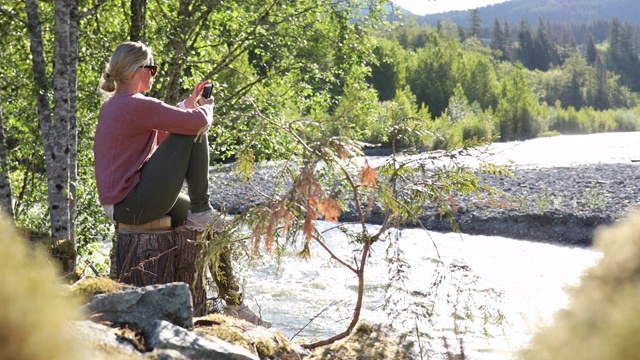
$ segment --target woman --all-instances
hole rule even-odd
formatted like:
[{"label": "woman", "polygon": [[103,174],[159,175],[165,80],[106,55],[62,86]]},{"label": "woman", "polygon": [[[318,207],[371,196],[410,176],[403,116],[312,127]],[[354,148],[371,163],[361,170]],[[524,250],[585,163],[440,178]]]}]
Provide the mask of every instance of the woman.
[{"label": "woman", "polygon": [[[157,71],[151,50],[140,42],[126,42],[117,46],[103,75],[100,87],[107,99],[101,107],[94,145],[95,169],[99,199],[110,219],[123,224],[144,224],[169,214],[173,226],[185,225],[188,229],[202,231],[214,221],[214,213],[209,202],[208,178],[209,160],[207,137],[204,133],[211,124],[214,107],[214,98],[202,99],[201,94],[206,82],[199,82],[195,87],[191,96],[176,107],[141,94],[150,90]],[[180,193],[186,179],[189,197]]]},{"label": "woman", "polygon": [[[94,145],[95,171],[99,199],[110,219],[116,222],[131,225],[147,223],[167,215],[171,217],[173,227],[183,225],[190,230],[202,231],[209,227],[215,227],[216,216],[209,202],[208,178],[209,172],[209,152],[206,132],[211,124],[214,108],[214,100],[201,98],[207,81],[200,82],[195,86],[191,96],[176,107],[141,94],[150,90],[157,71],[151,49],[139,42],[124,42],[117,46],[102,77],[100,87],[106,99],[100,110]],[[220,288],[220,296],[226,298],[229,306],[227,312],[245,320],[268,327],[270,323],[261,319],[242,303],[235,280],[229,270],[224,288]],[[186,180],[188,196],[180,192]]]}]

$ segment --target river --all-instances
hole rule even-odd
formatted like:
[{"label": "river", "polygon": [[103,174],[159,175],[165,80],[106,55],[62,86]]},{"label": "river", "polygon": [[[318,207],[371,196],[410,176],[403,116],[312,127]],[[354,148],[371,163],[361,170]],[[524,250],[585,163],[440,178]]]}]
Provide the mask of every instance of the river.
[{"label": "river", "polygon": [[[391,324],[400,332],[413,332],[417,329],[427,335],[420,338],[422,347],[431,350],[424,353],[425,358],[440,358],[444,348],[443,336],[454,351],[462,341],[467,359],[511,359],[516,351],[525,346],[537,327],[551,320],[554,312],[567,305],[565,287],[577,284],[583,271],[596,262],[600,255],[592,249],[561,246],[493,236],[474,236],[462,234],[426,232],[418,229],[406,229],[396,233],[397,239],[377,243],[367,263],[365,304],[361,319],[370,323]],[[357,281],[354,275],[333,260],[318,246],[312,246],[312,259],[302,261],[292,252],[283,255],[279,264],[274,259],[266,257],[255,263],[242,265],[239,270],[245,282],[248,305],[274,323],[274,327],[293,340],[317,340],[332,336],[344,330],[350,321],[357,288]],[[640,158],[640,132],[589,135],[561,136],[493,145],[491,161],[499,163],[546,167],[601,163],[627,163]],[[327,232],[327,244],[345,260],[352,258],[355,248],[333,224],[318,221],[317,227]],[[404,282],[391,282],[402,290],[384,291],[389,283],[390,264],[386,259],[387,251],[400,252],[407,265]],[[386,295],[392,305],[385,307]]]}]

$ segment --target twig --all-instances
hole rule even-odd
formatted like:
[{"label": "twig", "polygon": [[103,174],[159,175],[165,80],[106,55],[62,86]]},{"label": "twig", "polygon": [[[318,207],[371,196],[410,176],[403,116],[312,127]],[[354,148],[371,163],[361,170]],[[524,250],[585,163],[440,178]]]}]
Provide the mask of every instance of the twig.
[{"label": "twig", "polygon": [[95,275],[99,277],[100,275],[96,268],[93,265],[93,263],[86,259],[84,259],[85,264],[87,264],[89,268],[93,271]]},{"label": "twig", "polygon": [[423,359],[423,347],[421,343],[421,339],[420,335],[419,328],[417,320],[417,317],[414,318],[415,324],[416,337],[417,339],[420,356],[420,359]]},{"label": "twig", "polygon": [[[318,236],[314,236],[314,240],[319,244],[329,253],[330,257],[353,272],[357,274],[358,270],[353,267],[338,257]],[[353,262],[357,264],[357,261],[353,260],[355,261]]]},{"label": "twig", "polygon": [[291,341],[298,335],[316,319],[326,311],[330,308],[338,304],[343,301],[333,301],[333,302],[324,308],[317,314],[310,319],[309,320],[303,327],[290,338]]},{"label": "twig", "polygon": [[148,271],[143,268],[146,263],[157,260],[158,259],[164,255],[178,248],[179,247],[175,246],[158,255],[141,262],[135,267],[131,268],[129,272],[125,273],[120,279],[123,279],[131,275],[132,271],[136,269],[153,275],[152,273]]}]

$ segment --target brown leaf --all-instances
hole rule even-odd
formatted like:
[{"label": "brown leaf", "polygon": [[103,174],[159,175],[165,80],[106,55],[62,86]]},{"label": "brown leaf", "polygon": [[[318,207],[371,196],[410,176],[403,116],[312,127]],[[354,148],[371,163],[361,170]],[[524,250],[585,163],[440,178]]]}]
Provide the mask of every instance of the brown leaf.
[{"label": "brown leaf", "polygon": [[454,214],[458,212],[457,200],[451,195],[450,195],[448,200],[450,205],[450,207],[452,211]]},{"label": "brown leaf", "polygon": [[288,232],[290,223],[294,218],[294,217],[293,213],[288,210],[285,209],[285,213],[283,216],[284,225],[283,230],[283,234],[281,235],[285,236]]},{"label": "brown leaf", "polygon": [[269,255],[273,255],[273,248],[275,232],[281,220],[285,222],[284,230],[282,235],[284,236],[288,230],[289,224],[293,218],[293,214],[285,207],[284,200],[282,200],[277,203],[271,208],[267,226],[266,231],[264,236],[265,242],[265,246],[269,254]]},{"label": "brown leaf", "polygon": [[253,246],[253,250],[255,254],[259,253],[259,249],[261,241],[262,241],[264,226],[262,222],[259,222],[254,229],[251,238],[251,242]]},{"label": "brown leaf", "polygon": [[349,154],[345,146],[341,144],[339,144],[338,147],[338,155],[341,160],[345,161],[348,159],[349,155]]},{"label": "brown leaf", "polygon": [[274,217],[270,217],[266,230],[264,237],[265,246],[270,256],[274,255],[273,254],[273,240],[274,236],[273,231],[274,226],[277,225],[278,220]]},{"label": "brown leaf", "polygon": [[263,218],[257,221],[252,231],[251,238],[251,244],[253,247],[253,252],[257,255],[260,251],[260,247],[263,241],[268,242],[266,238],[268,236],[272,236],[268,230],[267,232],[267,228],[270,224],[270,217],[266,219]]},{"label": "brown leaf", "polygon": [[313,225],[312,221],[314,220],[308,213],[303,226],[303,233],[305,234],[307,242],[310,242],[312,238],[314,228]]},{"label": "brown leaf", "polygon": [[330,197],[325,197],[324,200],[317,205],[319,211],[324,217],[326,221],[333,222],[337,222],[339,217],[341,214],[341,209],[337,201]]},{"label": "brown leaf", "polygon": [[377,177],[375,168],[370,167],[368,163],[368,161],[360,172],[360,181],[363,186],[368,188],[369,190],[377,188]]},{"label": "brown leaf", "polygon": [[372,192],[372,194],[369,196],[368,205],[366,211],[367,214],[371,214],[370,213],[375,203],[375,199]]}]

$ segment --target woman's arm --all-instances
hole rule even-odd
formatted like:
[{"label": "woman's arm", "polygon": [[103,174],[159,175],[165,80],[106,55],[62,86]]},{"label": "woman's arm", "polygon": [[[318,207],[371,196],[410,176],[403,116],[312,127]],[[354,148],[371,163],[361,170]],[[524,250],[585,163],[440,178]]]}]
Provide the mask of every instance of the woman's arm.
[{"label": "woman's arm", "polygon": [[136,104],[132,106],[129,115],[132,127],[142,130],[156,130],[185,135],[196,135],[200,134],[202,128],[210,126],[213,118],[213,104],[207,104],[191,109],[182,109],[165,103],[157,99],[138,94],[136,97]]},{"label": "woman's arm", "polygon": [[195,85],[193,92],[190,97],[184,100],[177,105],[179,108],[194,109],[198,107],[198,100],[205,100],[205,104],[207,99],[202,99],[202,94],[204,87],[210,82],[206,81],[202,81]]}]

